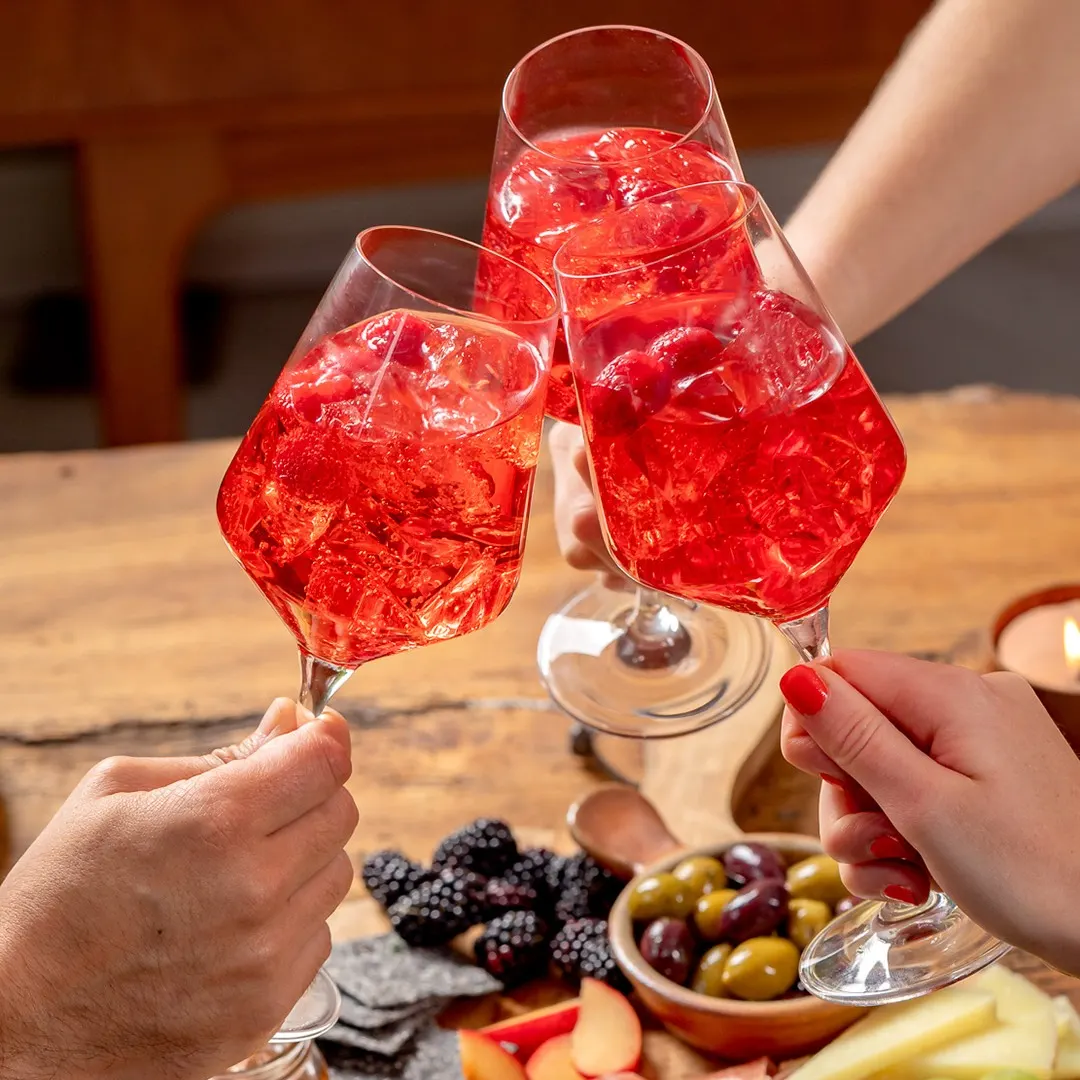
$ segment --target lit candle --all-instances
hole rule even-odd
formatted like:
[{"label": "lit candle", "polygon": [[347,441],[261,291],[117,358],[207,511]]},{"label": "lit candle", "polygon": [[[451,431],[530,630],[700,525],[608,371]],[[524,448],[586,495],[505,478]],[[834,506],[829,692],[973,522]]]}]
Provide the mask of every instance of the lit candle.
[{"label": "lit candle", "polygon": [[1012,604],[999,616],[993,629],[996,668],[1019,674],[1028,681],[1073,748],[1080,754],[1080,586],[1060,586],[1023,597]]},{"label": "lit candle", "polygon": [[997,644],[997,657],[1000,667],[1019,673],[1035,686],[1067,692],[1080,693],[1080,606],[1079,600],[1034,607],[1017,615],[1001,631]]}]

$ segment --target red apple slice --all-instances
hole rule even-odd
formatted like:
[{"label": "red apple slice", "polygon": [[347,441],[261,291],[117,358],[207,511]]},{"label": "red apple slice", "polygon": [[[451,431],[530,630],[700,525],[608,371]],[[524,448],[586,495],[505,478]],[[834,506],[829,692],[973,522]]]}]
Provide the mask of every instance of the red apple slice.
[{"label": "red apple slice", "polygon": [[585,1080],[572,1063],[571,1052],[572,1035],[568,1033],[556,1036],[542,1044],[528,1060],[525,1069],[528,1080]]},{"label": "red apple slice", "polygon": [[526,1073],[522,1065],[496,1042],[476,1031],[462,1030],[459,1033],[459,1048],[463,1075],[466,1080],[527,1080]]},{"label": "red apple slice", "polygon": [[642,1030],[637,1014],[626,997],[598,980],[586,978],[581,983],[579,1018],[572,1034],[572,1060],[576,1069],[586,1077],[600,1077],[605,1074],[633,1071],[640,1060],[642,1045]]},{"label": "red apple slice", "polygon": [[505,1020],[481,1029],[481,1033],[499,1043],[522,1061],[527,1061],[542,1044],[558,1035],[566,1034],[573,1030],[579,1014],[579,999],[573,999],[558,1004]]}]

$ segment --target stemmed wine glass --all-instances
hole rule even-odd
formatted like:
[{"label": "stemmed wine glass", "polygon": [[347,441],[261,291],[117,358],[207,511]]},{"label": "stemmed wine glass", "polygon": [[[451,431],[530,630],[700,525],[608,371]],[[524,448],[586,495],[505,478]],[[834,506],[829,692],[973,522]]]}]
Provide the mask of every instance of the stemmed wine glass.
[{"label": "stemmed wine glass", "polygon": [[[482,242],[552,281],[552,257],[580,224],[682,184],[742,177],[740,168],[708,66],[686,43],[654,30],[631,26],[596,26],[570,32],[542,44],[518,62],[505,84]],[[597,584],[574,597],[546,623],[537,646],[541,676],[555,701],[577,721],[615,735],[639,735],[645,728],[675,736],[699,729],[733,713],[758,689],[767,669],[771,645],[763,627],[744,615],[716,610],[639,585],[634,593]],[[556,419],[577,423],[577,405],[565,344],[560,335],[555,350],[546,411]]]},{"label": "stemmed wine glass", "polygon": [[[541,440],[547,377],[558,317],[554,294],[538,276],[494,253],[453,237],[417,228],[378,227],[360,233],[229,466],[218,493],[217,512],[223,535],[241,565],[288,626],[299,644],[302,678],[299,700],[317,716],[353,671],[370,660],[477,630],[502,613],[518,582],[529,502]],[[297,1042],[325,1032],[337,1019],[341,999],[330,977],[322,970],[275,1038]],[[515,301],[511,312],[504,299],[508,289]]]},{"label": "stemmed wine glass", "polygon": [[[771,620],[807,661],[829,656],[828,605],[830,596],[901,484],[907,461],[903,443],[885,408],[831,319],[757,191],[745,184],[729,181],[684,187],[577,229],[554,261],[585,437],[610,553],[629,576],[652,588]],[[924,905],[868,902],[837,918],[803,953],[800,976],[808,990],[830,1001],[874,1005],[916,996],[966,976],[996,959],[1005,949],[937,892]]]}]

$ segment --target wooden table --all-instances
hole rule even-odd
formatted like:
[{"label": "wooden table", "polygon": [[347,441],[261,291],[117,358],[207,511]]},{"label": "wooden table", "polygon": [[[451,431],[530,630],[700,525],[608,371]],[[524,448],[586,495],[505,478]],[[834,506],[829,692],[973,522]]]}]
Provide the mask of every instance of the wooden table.
[{"label": "wooden table", "polygon": [[[0,458],[0,587],[5,617],[0,628],[0,794],[8,808],[11,850],[21,853],[87,767],[104,755],[199,752],[241,738],[272,696],[296,690],[295,645],[235,564],[217,534],[213,496],[233,445],[218,443]],[[1036,586],[1080,577],[1080,401],[972,390],[890,401],[911,453],[907,484],[836,594],[834,632],[837,643],[977,656],[979,635],[1004,601]],[[567,721],[549,705],[533,666],[536,638],[545,616],[583,582],[560,561],[552,537],[549,472],[542,469],[521,588],[502,620],[481,634],[378,662],[355,676],[338,701],[354,725],[355,771],[351,786],[362,811],[355,852],[391,844],[425,858],[440,835],[476,814],[501,815],[548,838],[559,831],[568,804],[597,781],[566,749]],[[740,823],[750,828],[814,831],[813,784],[796,775],[775,755],[737,808]],[[341,916],[355,928],[364,904]]]},{"label": "wooden table", "polygon": [[358,0],[246,0],[123,2],[118,0],[6,0],[0,7],[0,147],[72,146],[78,161],[78,197],[97,342],[97,377],[105,442],[121,444],[177,439],[184,431],[177,298],[191,238],[213,213],[233,204],[346,189],[485,176],[489,169],[502,81],[517,59],[546,39],[575,28],[611,21],[653,26],[695,43],[714,69],[733,135],[742,149],[828,141],[843,136],[930,0],[867,4],[862,0],[760,0],[753,4],[713,5],[684,0],[659,6],[646,0],[579,0],[376,3]]}]

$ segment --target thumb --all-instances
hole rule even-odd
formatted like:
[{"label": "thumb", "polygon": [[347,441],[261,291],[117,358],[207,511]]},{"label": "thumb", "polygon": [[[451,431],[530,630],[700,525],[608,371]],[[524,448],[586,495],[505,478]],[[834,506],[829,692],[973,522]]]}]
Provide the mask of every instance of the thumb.
[{"label": "thumb", "polygon": [[94,794],[102,796],[124,792],[148,791],[164,787],[181,780],[188,779],[234,761],[248,757],[272,738],[295,730],[298,725],[312,719],[309,711],[287,698],[278,698],[271,703],[255,731],[238,744],[216,749],[204,755],[152,758],[120,757],[109,759],[108,767],[91,773]]},{"label": "thumb", "polygon": [[913,788],[932,784],[948,771],[919,749],[873,704],[835,671],[823,666],[798,665],[781,677],[780,688],[791,709],[796,713],[804,731],[831,761],[868,793],[887,815],[903,817],[903,808],[910,803]]}]

